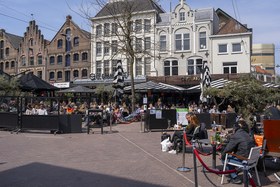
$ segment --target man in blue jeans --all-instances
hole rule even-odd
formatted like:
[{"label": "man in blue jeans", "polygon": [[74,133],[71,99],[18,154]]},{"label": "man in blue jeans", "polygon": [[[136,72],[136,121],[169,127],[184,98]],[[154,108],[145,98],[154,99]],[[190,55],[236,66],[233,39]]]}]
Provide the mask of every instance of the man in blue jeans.
[{"label": "man in blue jeans", "polygon": [[[243,119],[239,119],[239,120],[235,126],[234,132],[235,133],[231,135],[228,143],[224,149],[221,154],[221,158],[223,163],[226,155],[226,153],[233,153],[240,156],[247,158],[248,158],[251,148],[256,146],[255,145],[254,140],[250,137],[249,132],[249,128],[245,121]],[[237,177],[237,173],[231,173],[230,176],[230,182],[236,184],[240,184],[243,182]],[[233,156],[228,156],[228,161],[233,162],[235,162],[239,164],[243,162],[239,159]],[[234,169],[234,166],[229,165],[228,164],[227,169],[228,170]]]}]

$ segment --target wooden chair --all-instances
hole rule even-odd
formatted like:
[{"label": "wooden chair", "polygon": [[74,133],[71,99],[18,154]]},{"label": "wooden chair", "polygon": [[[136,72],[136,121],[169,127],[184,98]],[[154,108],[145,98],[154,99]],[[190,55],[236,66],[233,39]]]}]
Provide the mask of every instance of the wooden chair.
[{"label": "wooden chair", "polygon": [[[231,162],[228,161],[228,155],[232,155],[241,160],[246,160],[247,162],[248,169],[254,168],[255,170],[256,175],[258,184],[260,187],[261,185],[257,169],[257,164],[259,159],[261,155],[260,154],[261,147],[252,147],[250,151],[248,159],[241,156],[230,153],[227,153],[225,159],[223,169],[224,172],[226,170],[226,165],[231,165],[235,166],[239,168],[244,168],[244,165],[241,163],[239,164]],[[223,184],[224,176],[225,175],[222,175],[221,184]]]}]

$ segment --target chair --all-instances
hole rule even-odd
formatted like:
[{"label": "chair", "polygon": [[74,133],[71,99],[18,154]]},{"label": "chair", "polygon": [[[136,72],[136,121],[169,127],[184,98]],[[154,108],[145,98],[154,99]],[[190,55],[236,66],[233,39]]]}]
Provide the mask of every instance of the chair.
[{"label": "chair", "polygon": [[262,161],[263,161],[262,163],[264,171],[265,176],[266,174],[265,161],[265,158],[269,157],[276,158],[280,158],[280,141],[279,137],[280,133],[280,129],[279,126],[280,120],[264,120],[263,122],[263,126],[264,136],[263,145],[262,152],[263,150],[262,156],[263,154]]},{"label": "chair", "polygon": [[[192,141],[197,139],[199,137],[200,127],[201,126],[197,126],[194,131],[193,134],[188,134],[187,137],[190,138],[190,143],[192,143]],[[183,136],[179,139],[175,140],[175,142],[173,143],[177,144],[176,149],[176,151],[177,153],[181,151],[185,145],[183,145]]]},{"label": "chair", "polygon": [[[236,157],[241,160],[246,160],[247,162],[248,169],[254,168],[255,170],[256,175],[258,184],[260,187],[261,185],[258,173],[257,168],[258,159],[260,158],[260,153],[261,147],[252,147],[250,151],[248,159],[241,156],[236,155],[231,153],[227,153],[225,159],[224,165],[223,167],[223,171],[225,171],[227,165],[232,165],[242,169],[243,167],[244,169],[244,165],[241,162],[240,164],[234,163],[228,161],[228,155],[232,155]],[[222,176],[221,183],[222,185],[223,183],[224,177],[224,173]]]}]

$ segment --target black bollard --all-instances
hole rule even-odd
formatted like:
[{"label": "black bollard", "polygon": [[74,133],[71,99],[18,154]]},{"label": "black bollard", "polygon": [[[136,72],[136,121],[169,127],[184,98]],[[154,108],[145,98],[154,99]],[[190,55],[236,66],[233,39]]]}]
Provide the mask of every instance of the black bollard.
[{"label": "black bollard", "polygon": [[[182,159],[183,164],[182,162],[182,167],[178,167],[177,170],[178,171],[184,172],[188,172],[192,170],[191,169],[187,167],[185,167],[185,153],[186,149],[185,151],[186,144],[185,146],[185,140],[183,136],[183,146],[182,150],[183,154],[182,152],[183,157],[182,155],[183,158]],[[185,126],[183,132],[184,134],[186,131]]]},{"label": "black bollard", "polygon": [[195,146],[195,140],[193,140],[192,144],[193,142],[193,155],[194,169],[194,173],[195,183],[195,187],[198,187],[198,182],[197,173],[197,169],[196,156],[194,150],[196,149]]}]

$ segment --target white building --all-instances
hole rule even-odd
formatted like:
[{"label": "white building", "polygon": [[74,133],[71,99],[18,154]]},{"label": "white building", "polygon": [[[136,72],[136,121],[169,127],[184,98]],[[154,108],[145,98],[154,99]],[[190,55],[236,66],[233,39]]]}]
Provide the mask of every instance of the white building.
[{"label": "white building", "polygon": [[[127,61],[127,55],[121,51],[127,33],[123,33],[122,27],[131,27],[130,39],[132,37],[132,45],[136,54],[134,66],[134,73],[135,77],[143,75],[149,77],[168,77],[172,78],[180,76],[199,76],[202,70],[203,63],[207,62],[211,74],[227,74],[250,73],[250,60],[252,36],[251,30],[234,19],[220,9],[206,8],[192,10],[188,4],[183,0],[179,0],[178,4],[172,12],[166,12],[156,3],[152,0],[111,0],[92,19],[92,58],[91,73],[98,77],[110,77],[115,71],[115,67],[117,60],[122,60],[124,71],[127,73],[131,63]],[[136,5],[129,23],[127,23],[126,13],[126,9],[130,3]],[[115,27],[119,24],[119,28]]]}]

